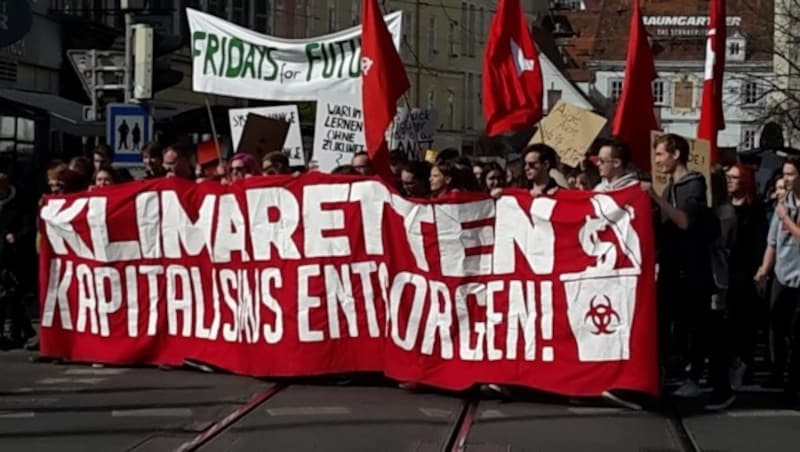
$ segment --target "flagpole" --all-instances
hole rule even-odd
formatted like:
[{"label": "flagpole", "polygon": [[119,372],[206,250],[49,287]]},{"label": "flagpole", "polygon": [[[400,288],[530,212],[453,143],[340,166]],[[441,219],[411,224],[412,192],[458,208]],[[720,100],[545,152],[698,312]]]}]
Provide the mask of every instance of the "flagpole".
[{"label": "flagpole", "polygon": [[208,96],[204,96],[206,108],[210,123],[210,126],[212,130],[212,138],[216,149],[219,162],[222,163],[221,151],[217,135],[217,132],[213,115]]}]

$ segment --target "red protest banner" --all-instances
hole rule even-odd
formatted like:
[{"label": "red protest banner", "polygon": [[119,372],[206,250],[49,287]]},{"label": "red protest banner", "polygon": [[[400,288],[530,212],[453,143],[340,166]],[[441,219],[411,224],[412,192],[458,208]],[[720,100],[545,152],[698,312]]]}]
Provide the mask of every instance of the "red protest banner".
[{"label": "red protest banner", "polygon": [[41,210],[44,237],[41,254],[41,352],[46,356],[115,364],[180,364],[185,359],[195,359],[240,374],[256,376],[302,376],[359,371],[380,371],[393,378],[457,390],[479,383],[517,384],[569,395],[597,395],[608,389],[627,389],[656,394],[658,387],[652,236],[649,199],[638,187],[608,194],[562,191],[554,198],[533,198],[525,191],[510,191],[498,200],[462,193],[438,203],[413,202],[402,198],[377,179],[311,173],[300,177],[258,177],[228,186],[171,179],[152,180],[102,188],[85,194],[48,198]]}]

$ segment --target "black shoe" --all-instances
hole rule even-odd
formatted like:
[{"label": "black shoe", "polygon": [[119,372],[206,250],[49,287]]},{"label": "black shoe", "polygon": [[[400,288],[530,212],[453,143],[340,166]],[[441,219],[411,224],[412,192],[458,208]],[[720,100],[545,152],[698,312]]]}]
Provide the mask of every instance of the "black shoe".
[{"label": "black shoe", "polygon": [[725,391],[717,391],[715,390],[712,395],[705,407],[706,410],[714,410],[714,411],[726,409],[732,405],[736,398],[735,392],[729,390]]}]

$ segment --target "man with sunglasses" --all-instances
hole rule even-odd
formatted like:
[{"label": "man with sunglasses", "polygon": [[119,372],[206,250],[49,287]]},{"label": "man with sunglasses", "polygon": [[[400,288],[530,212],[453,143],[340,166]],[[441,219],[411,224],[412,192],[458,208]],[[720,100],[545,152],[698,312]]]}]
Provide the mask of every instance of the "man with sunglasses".
[{"label": "man with sunglasses", "polygon": [[602,180],[594,189],[595,192],[605,192],[625,188],[639,183],[637,176],[634,172],[628,171],[630,159],[630,152],[627,146],[615,140],[604,140],[599,149],[598,156],[596,163]]}]

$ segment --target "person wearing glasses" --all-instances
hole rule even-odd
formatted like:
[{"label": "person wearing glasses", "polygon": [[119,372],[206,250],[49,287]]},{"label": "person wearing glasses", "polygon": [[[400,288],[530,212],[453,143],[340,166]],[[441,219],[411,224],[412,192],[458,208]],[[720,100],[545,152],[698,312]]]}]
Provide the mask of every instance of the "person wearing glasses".
[{"label": "person wearing glasses", "polygon": [[554,178],[551,177],[550,171],[557,167],[557,158],[555,150],[551,147],[542,143],[536,143],[528,146],[522,153],[522,159],[524,166],[525,184],[525,188],[529,189],[533,196],[544,195],[551,196],[555,194],[561,187]]},{"label": "person wearing glasses", "polygon": [[227,180],[232,183],[250,177],[260,174],[260,169],[257,161],[251,154],[243,153],[238,153],[233,156],[229,163]]},{"label": "person wearing glasses", "polygon": [[275,175],[290,174],[290,163],[288,157],[281,151],[275,151],[267,153],[263,158],[261,165],[261,175]]},{"label": "person wearing glasses", "polygon": [[594,189],[595,192],[605,192],[620,189],[638,184],[639,182],[636,173],[629,171],[628,168],[630,161],[630,152],[627,146],[615,140],[607,140],[600,146],[596,163],[602,180]]}]

